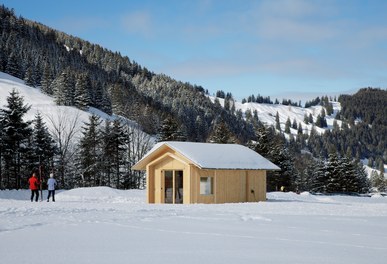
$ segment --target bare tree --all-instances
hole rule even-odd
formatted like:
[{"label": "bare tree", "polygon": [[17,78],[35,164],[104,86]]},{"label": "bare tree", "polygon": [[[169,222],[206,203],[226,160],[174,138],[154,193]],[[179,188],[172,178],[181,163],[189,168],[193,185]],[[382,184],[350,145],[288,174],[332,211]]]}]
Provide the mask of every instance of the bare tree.
[{"label": "bare tree", "polygon": [[47,114],[46,116],[50,123],[50,131],[54,139],[58,146],[58,160],[59,166],[58,170],[60,179],[63,187],[67,186],[66,185],[65,178],[67,168],[69,163],[72,159],[76,151],[76,145],[75,138],[79,131],[79,125],[80,113],[77,109],[75,113],[69,113],[66,108],[62,108],[55,114]]},{"label": "bare tree", "polygon": [[136,163],[150,150],[154,143],[154,139],[146,133],[142,131],[138,125],[134,124],[129,121],[126,125],[127,127],[128,142],[127,145],[127,156],[128,164],[127,169],[128,169],[127,173],[129,177],[129,188],[135,188],[137,189],[145,187],[145,176],[144,172],[138,171],[134,171],[130,168]]}]

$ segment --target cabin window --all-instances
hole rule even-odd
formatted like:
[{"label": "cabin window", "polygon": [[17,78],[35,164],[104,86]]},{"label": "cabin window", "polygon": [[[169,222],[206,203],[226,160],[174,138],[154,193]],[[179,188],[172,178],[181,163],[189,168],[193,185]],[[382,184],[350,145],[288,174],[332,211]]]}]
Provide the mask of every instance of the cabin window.
[{"label": "cabin window", "polygon": [[213,195],[213,177],[200,177],[200,195]]}]

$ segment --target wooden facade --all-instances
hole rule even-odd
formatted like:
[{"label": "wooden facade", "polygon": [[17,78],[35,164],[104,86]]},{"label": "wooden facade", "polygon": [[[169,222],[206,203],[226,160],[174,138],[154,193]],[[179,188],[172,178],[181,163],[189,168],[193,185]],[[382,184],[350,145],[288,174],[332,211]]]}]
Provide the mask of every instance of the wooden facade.
[{"label": "wooden facade", "polygon": [[133,169],[142,170],[146,169],[147,174],[147,199],[148,203],[182,203],[186,204],[197,203],[228,203],[251,202],[266,201],[266,169],[226,169],[202,168],[188,157],[172,147],[168,144],[164,144],[153,150],[134,166]]}]

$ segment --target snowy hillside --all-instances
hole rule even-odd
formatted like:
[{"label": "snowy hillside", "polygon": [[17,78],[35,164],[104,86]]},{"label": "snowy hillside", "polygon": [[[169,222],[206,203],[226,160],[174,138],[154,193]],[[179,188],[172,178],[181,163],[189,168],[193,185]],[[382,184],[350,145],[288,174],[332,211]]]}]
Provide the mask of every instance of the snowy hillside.
[{"label": "snowy hillside", "polygon": [[38,112],[41,114],[49,130],[53,130],[53,123],[57,124],[58,120],[66,118],[70,122],[77,118],[76,127],[76,131],[80,132],[84,122],[88,122],[90,114],[94,114],[104,119],[114,119],[115,117],[110,116],[99,110],[91,107],[88,112],[80,110],[74,107],[56,105],[53,98],[42,93],[41,93],[40,89],[31,87],[24,84],[24,81],[2,72],[0,72],[0,108],[4,108],[7,104],[7,98],[12,90],[14,89],[24,98],[24,104],[30,105],[32,107],[25,116],[25,120],[33,120]]},{"label": "snowy hillside", "polygon": [[[297,124],[301,123],[303,128],[303,134],[309,134],[312,129],[313,125],[304,123],[304,116],[307,115],[312,114],[314,121],[316,120],[318,115],[321,114],[322,106],[314,106],[307,108],[291,106],[292,105],[272,104],[244,103],[235,102],[235,110],[241,110],[243,114],[249,109],[252,113],[256,110],[258,113],[258,117],[261,122],[269,126],[275,126],[276,122],[275,119],[277,111],[280,118],[281,130],[284,131],[285,129],[285,124],[288,118],[293,124],[293,120],[296,120]],[[331,116],[326,116],[328,128],[320,128],[315,126],[316,131],[321,134],[327,129],[331,129],[337,112],[341,109],[340,102],[331,102],[333,106],[334,112]],[[291,128],[291,134],[297,135],[297,130]],[[224,99],[218,98],[221,105],[224,106]],[[336,120],[338,125],[341,126],[341,120]],[[214,103],[215,97],[209,97]]]},{"label": "snowy hillside", "polygon": [[25,85],[23,81],[5,73],[0,72],[0,107],[3,108],[7,105],[7,98],[12,90],[15,89],[22,97],[23,95],[24,103],[31,106],[31,108],[25,116],[25,120],[33,120],[39,111],[42,115],[48,128],[52,130],[52,123],[48,119],[50,118],[54,120],[55,123],[58,118],[65,116],[79,116],[78,131],[83,124],[83,122],[87,121],[90,114],[79,110],[73,107],[61,106],[57,106],[52,98],[48,96],[41,93],[39,89],[30,87]]},{"label": "snowy hillside", "polygon": [[55,203],[39,202],[30,203],[28,191],[0,191],[0,254],[2,263],[95,263],[166,263],[170,264],[189,263],[231,263],[353,263],[385,263],[387,258],[387,197],[314,196],[307,193],[299,195],[292,193],[268,193],[268,202],[252,203],[208,205],[200,204],[188,205],[146,204],[145,191],[132,190],[124,191],[102,187],[98,188],[83,188],[58,192]]}]

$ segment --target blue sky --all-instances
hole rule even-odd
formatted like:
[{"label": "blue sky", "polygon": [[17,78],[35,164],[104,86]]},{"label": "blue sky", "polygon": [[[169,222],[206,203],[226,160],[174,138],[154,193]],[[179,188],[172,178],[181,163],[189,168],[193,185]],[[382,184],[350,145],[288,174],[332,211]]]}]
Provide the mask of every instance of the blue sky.
[{"label": "blue sky", "polygon": [[254,94],[281,98],[281,94],[290,99],[298,94],[311,93],[323,95],[343,92],[369,86],[385,88],[387,84],[387,1],[307,0],[230,1],[226,0],[161,0],[93,1],[3,0],[2,3],[9,8],[14,8],[17,15],[36,21],[120,53],[157,73],[163,73],[179,80],[203,86],[212,93],[220,89],[231,93],[238,99]]}]

